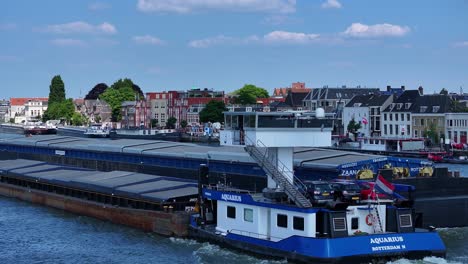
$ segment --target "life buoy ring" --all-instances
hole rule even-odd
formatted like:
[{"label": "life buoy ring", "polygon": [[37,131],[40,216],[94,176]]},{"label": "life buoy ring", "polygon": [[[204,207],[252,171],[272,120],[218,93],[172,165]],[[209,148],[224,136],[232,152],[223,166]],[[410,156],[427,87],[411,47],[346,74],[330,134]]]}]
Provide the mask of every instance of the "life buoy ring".
[{"label": "life buoy ring", "polygon": [[372,214],[368,214],[366,217],[366,223],[368,226],[372,226],[373,224],[374,216]]}]

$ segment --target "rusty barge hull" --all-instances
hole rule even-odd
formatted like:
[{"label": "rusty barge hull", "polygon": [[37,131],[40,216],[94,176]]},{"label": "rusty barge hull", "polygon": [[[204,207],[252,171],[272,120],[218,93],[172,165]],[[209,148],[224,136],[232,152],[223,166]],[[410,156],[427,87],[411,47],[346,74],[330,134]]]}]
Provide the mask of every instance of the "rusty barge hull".
[{"label": "rusty barge hull", "polygon": [[184,212],[172,212],[174,213],[142,210],[140,209],[122,208],[79,199],[21,187],[15,186],[8,184],[0,183],[0,195],[8,197],[15,198],[28,202],[62,210],[80,215],[92,217],[98,219],[139,229],[148,232],[152,232],[166,236],[187,236],[188,232],[189,215]]}]

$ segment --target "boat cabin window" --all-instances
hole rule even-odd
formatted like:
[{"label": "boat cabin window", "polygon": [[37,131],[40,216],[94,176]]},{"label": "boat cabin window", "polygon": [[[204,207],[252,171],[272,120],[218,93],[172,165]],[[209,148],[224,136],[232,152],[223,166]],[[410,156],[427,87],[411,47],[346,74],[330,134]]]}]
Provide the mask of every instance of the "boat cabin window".
[{"label": "boat cabin window", "polygon": [[358,229],[359,227],[359,218],[357,217],[353,217],[351,220],[351,229],[354,230]]},{"label": "boat cabin window", "polygon": [[244,208],[244,221],[249,222],[253,222],[253,209],[248,208]]},{"label": "boat cabin window", "polygon": [[293,229],[298,230],[304,231],[304,219],[305,218],[301,217],[294,216],[293,219]]},{"label": "boat cabin window", "polygon": [[280,227],[287,228],[287,215],[282,214],[278,214],[277,217],[277,226]]},{"label": "boat cabin window", "polygon": [[230,115],[226,115],[225,118],[225,128],[232,128],[232,116]]},{"label": "boat cabin window", "polygon": [[264,116],[260,115],[259,117],[258,115],[258,127],[261,128],[294,128],[294,120],[291,115],[279,116]]},{"label": "boat cabin window", "polygon": [[232,218],[235,219],[236,217],[236,208],[232,206],[227,206],[227,216],[228,218]]}]

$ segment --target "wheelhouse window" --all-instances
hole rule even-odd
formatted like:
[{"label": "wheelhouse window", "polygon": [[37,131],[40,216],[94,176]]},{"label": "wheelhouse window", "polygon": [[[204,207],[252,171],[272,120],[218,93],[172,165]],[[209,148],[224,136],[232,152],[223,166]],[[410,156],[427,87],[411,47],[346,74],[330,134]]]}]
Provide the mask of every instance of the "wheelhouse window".
[{"label": "wheelhouse window", "polygon": [[236,217],[236,208],[232,206],[227,206],[227,217],[230,218],[235,219]]},{"label": "wheelhouse window", "polygon": [[359,227],[359,218],[357,217],[353,217],[351,220],[351,229],[354,230],[358,229]]},{"label": "wheelhouse window", "polygon": [[280,227],[287,228],[287,215],[282,214],[278,214],[277,217],[277,226]]},{"label": "wheelhouse window", "polygon": [[305,218],[301,217],[294,216],[293,219],[293,229],[295,230],[299,230],[303,231],[304,229],[304,219]]},{"label": "wheelhouse window", "polygon": [[244,221],[249,222],[253,222],[253,209],[248,208],[244,208]]}]

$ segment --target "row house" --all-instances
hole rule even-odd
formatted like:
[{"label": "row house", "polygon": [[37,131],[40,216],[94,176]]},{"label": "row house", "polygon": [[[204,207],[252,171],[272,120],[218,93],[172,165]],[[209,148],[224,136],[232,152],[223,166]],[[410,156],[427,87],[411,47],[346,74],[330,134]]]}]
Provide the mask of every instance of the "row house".
[{"label": "row house", "polygon": [[10,98],[10,110],[9,114],[10,114],[9,118],[14,118],[16,123],[26,122],[27,121],[36,120],[41,117],[47,109],[48,105],[48,98]]},{"label": "row house", "polygon": [[413,134],[413,138],[418,138],[429,137],[429,131],[434,134],[432,139],[433,143],[439,143],[439,139],[445,136],[445,115],[450,112],[451,100],[449,96],[445,95],[437,94],[432,95],[426,95],[419,97],[416,101],[414,111],[412,112]]},{"label": "row house", "polygon": [[91,123],[109,123],[113,120],[111,120],[112,116],[112,112],[111,108],[104,100],[96,99],[86,99],[85,97],[84,101],[84,105],[81,106],[81,112],[85,114],[88,118]]},{"label": "row house", "polygon": [[157,121],[157,125],[161,127],[165,127],[166,126],[166,122],[168,118],[168,100],[169,96],[168,92],[164,91],[165,92],[152,92],[146,93],[146,99],[148,103],[149,107],[149,111],[150,119],[155,120]]},{"label": "row house", "polygon": [[9,122],[10,118],[9,112],[10,110],[10,103],[8,100],[2,99],[4,100],[0,100],[0,123],[7,122]]},{"label": "row house", "polygon": [[295,92],[296,93],[308,93],[313,89],[309,88],[306,88],[304,82],[294,82],[296,83],[292,83],[291,87],[277,88],[274,89],[272,98],[286,98],[291,91]]},{"label": "row house", "polygon": [[313,88],[311,92],[303,99],[303,104],[306,110],[314,111],[318,108],[323,108],[325,111],[325,113],[332,113],[336,115],[335,127],[333,133],[340,135],[344,134],[345,128],[343,121],[343,110],[345,106],[354,96],[361,95],[367,95],[379,93],[379,88],[363,88],[359,87],[353,88],[347,88],[345,85],[340,88],[330,88],[327,86],[325,86],[321,88]]},{"label": "row house", "polygon": [[421,95],[419,90],[406,90],[389,105],[382,113],[382,136],[388,138],[399,138],[403,139],[412,137],[411,131],[412,119],[411,114],[415,111],[416,107],[415,103],[418,97],[422,96]]},{"label": "row house", "polygon": [[122,118],[121,123],[121,127],[129,129],[134,128],[150,128],[150,122],[151,118],[150,113],[151,113],[150,108],[150,103],[145,100],[139,100],[137,101],[124,101],[121,106],[121,112]]},{"label": "row house", "polygon": [[460,143],[467,144],[468,142],[467,138],[468,132],[468,112],[463,112],[459,113],[445,113],[445,131],[446,139],[448,139],[446,143]]},{"label": "row house", "polygon": [[381,136],[381,112],[387,108],[391,104],[393,100],[393,95],[387,94],[376,94],[364,95],[358,95],[353,98],[344,108],[343,113],[343,122],[346,130],[346,128],[353,118],[356,122],[361,123],[362,128],[359,131],[362,137],[377,137]]}]

